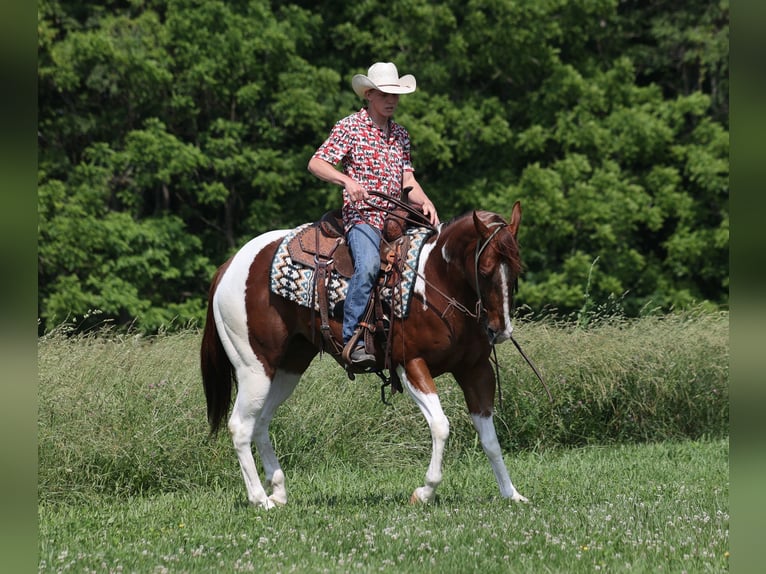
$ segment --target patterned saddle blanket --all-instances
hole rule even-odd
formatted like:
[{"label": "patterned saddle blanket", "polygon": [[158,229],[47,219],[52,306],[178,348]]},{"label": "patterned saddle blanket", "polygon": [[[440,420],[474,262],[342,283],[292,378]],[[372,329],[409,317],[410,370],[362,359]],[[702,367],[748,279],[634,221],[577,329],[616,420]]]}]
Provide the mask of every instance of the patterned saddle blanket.
[{"label": "patterned saddle blanket", "polygon": [[[313,308],[319,312],[319,299],[314,278],[315,268],[295,261],[291,258],[288,245],[295,236],[312,224],[308,223],[292,230],[281,242],[273,257],[270,274],[270,289],[273,293],[307,308]],[[411,298],[417,276],[418,260],[424,243],[433,233],[431,229],[420,227],[412,227],[405,232],[409,239],[409,248],[403,258],[402,281],[394,287],[382,287],[381,296],[396,318],[408,317]],[[328,275],[327,288],[328,309],[331,314],[337,305],[345,300],[349,280],[334,270]]]}]

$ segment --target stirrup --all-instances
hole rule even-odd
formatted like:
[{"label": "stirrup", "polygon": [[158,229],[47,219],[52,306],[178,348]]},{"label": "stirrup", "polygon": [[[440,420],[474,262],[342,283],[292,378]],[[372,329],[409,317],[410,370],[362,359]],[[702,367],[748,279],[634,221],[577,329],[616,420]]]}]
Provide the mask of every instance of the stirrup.
[{"label": "stirrup", "polygon": [[[367,352],[364,342],[363,329],[357,328],[350,339],[344,347],[341,355],[344,362],[348,369],[366,371],[376,366],[377,361],[374,355]],[[361,361],[358,359],[355,361],[353,356],[357,350],[358,346],[362,348],[363,356]]]}]

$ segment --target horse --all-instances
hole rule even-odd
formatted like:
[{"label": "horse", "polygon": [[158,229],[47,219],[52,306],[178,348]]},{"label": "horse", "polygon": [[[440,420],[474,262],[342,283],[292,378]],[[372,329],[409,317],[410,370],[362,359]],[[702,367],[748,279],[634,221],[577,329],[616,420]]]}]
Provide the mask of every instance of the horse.
[{"label": "horse", "polygon": [[[428,422],[432,441],[431,456],[424,483],[412,492],[410,503],[432,502],[442,478],[442,459],[451,426],[442,409],[434,378],[450,372],[463,392],[466,404],[503,498],[527,503],[512,483],[502,455],[493,421],[496,381],[490,358],[492,347],[511,338],[513,300],[522,265],[517,238],[522,206],[516,201],[508,220],[499,214],[475,209],[438,226],[421,248],[410,309],[407,317],[391,322],[389,369],[393,370]],[[201,370],[211,436],[216,434],[231,410],[228,425],[250,504],[266,509],[288,503],[285,476],[269,437],[269,425],[278,407],[292,394],[304,372],[322,347],[317,313],[270,291],[269,272],[276,249],[289,230],[273,230],[253,238],[215,272],[209,289],[207,313],[200,351]],[[263,488],[251,449],[254,441],[266,477]],[[340,340],[342,318],[330,317],[332,335]],[[236,388],[236,399],[231,407],[233,384]]]}]

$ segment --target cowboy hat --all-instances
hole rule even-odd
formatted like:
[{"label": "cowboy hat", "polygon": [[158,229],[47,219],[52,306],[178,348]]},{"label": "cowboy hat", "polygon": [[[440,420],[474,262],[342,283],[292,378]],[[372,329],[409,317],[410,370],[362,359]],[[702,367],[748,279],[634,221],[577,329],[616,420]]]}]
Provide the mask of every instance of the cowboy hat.
[{"label": "cowboy hat", "polygon": [[354,91],[360,98],[364,98],[368,89],[376,89],[382,92],[392,94],[404,94],[414,92],[416,88],[416,80],[414,76],[410,75],[399,77],[396,66],[392,63],[377,62],[368,68],[367,76],[360,74],[355,75],[352,80],[352,86]]}]

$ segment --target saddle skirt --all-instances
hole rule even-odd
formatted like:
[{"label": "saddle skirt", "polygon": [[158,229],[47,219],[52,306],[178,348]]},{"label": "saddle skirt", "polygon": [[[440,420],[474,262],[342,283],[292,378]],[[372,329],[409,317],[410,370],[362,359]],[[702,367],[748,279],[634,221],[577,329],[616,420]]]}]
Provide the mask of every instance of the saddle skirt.
[{"label": "saddle skirt", "polygon": [[[349,279],[353,273],[353,265],[349,249],[344,237],[333,233],[324,225],[317,231],[318,224],[307,223],[289,232],[280,243],[273,258],[270,273],[270,290],[275,294],[305,307],[320,311],[320,300],[315,279],[317,262],[324,263],[331,261],[326,278],[326,290],[328,309],[330,313],[346,298]],[[420,227],[411,227],[396,241],[409,246],[401,255],[403,262],[400,281],[393,285],[382,286],[380,293],[381,298],[396,318],[408,317],[411,298],[417,276],[418,260],[425,241],[434,233],[431,229]]]}]

